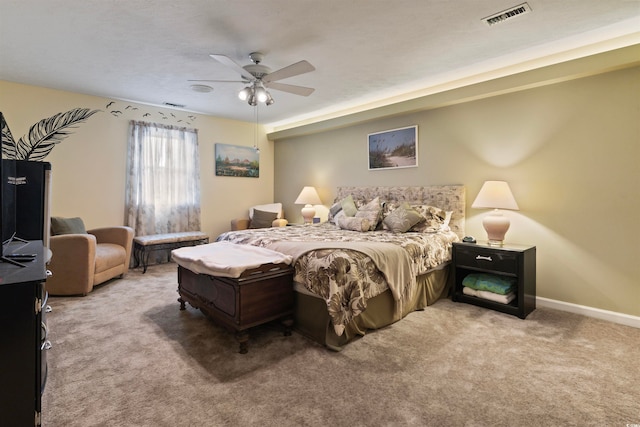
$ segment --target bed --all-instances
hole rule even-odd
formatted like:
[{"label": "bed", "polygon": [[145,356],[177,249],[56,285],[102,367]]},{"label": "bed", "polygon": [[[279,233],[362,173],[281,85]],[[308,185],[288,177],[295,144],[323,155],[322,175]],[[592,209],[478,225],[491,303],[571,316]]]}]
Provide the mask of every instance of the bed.
[{"label": "bed", "polygon": [[[365,335],[369,330],[381,328],[400,320],[413,311],[423,309],[447,294],[452,243],[461,239],[464,234],[465,210],[465,188],[460,185],[417,187],[339,187],[327,222],[313,225],[234,231],[221,234],[216,240],[267,248],[292,256],[294,269],[294,326],[295,330],[329,348],[338,351],[355,338]],[[417,211],[423,220],[414,219]],[[412,225],[407,230],[409,216]],[[355,214],[349,211],[355,207]]]}]

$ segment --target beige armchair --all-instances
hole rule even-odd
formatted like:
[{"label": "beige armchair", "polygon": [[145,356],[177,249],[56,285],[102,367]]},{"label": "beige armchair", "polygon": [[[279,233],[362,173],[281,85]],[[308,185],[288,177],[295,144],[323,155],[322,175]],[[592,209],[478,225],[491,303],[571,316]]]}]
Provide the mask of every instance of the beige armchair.
[{"label": "beige armchair", "polygon": [[252,228],[281,227],[286,226],[289,222],[284,218],[284,214],[281,203],[275,203],[271,204],[254,206],[249,209],[249,218],[240,218],[231,220],[231,230],[234,231]]},{"label": "beige armchair", "polygon": [[54,234],[55,230],[52,223],[52,235],[50,239],[50,248],[52,255],[48,268],[53,274],[46,280],[46,288],[50,295],[86,295],[91,292],[94,286],[116,277],[123,277],[129,267],[134,232],[130,227],[122,226],[107,227],[88,230],[84,233]]}]

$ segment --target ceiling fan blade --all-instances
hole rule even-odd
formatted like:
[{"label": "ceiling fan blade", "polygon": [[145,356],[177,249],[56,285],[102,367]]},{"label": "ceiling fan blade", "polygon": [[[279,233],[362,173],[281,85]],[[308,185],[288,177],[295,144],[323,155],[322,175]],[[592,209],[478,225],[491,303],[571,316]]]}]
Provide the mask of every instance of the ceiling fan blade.
[{"label": "ceiling fan blade", "polygon": [[302,96],[308,96],[316,90],[313,88],[306,87],[280,83],[272,82],[264,85],[268,88],[290,93]]},{"label": "ceiling fan blade", "polygon": [[245,78],[250,81],[254,81],[255,77],[234,61],[228,57],[224,55],[218,54],[210,54],[210,57],[216,60],[226,66],[233,69],[240,74]]},{"label": "ceiling fan blade", "polygon": [[246,80],[217,80],[199,79],[190,79],[189,82],[213,82],[232,83],[248,83],[248,81]]},{"label": "ceiling fan blade", "polygon": [[275,81],[302,74],[316,70],[315,67],[305,60],[303,60],[280,69],[270,73],[262,77],[262,81],[266,83]]}]

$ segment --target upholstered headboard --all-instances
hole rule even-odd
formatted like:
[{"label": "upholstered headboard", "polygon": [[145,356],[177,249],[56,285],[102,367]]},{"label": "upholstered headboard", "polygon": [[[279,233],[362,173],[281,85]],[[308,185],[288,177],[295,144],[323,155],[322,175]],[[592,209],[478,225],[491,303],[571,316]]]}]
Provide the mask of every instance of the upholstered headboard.
[{"label": "upholstered headboard", "polygon": [[462,185],[438,185],[424,187],[412,186],[372,187],[342,186],[337,188],[337,195],[335,200],[338,201],[351,194],[355,201],[370,201],[377,197],[383,202],[401,202],[405,201],[411,204],[424,204],[440,208],[446,211],[453,211],[449,226],[461,239],[465,234],[465,187]]}]

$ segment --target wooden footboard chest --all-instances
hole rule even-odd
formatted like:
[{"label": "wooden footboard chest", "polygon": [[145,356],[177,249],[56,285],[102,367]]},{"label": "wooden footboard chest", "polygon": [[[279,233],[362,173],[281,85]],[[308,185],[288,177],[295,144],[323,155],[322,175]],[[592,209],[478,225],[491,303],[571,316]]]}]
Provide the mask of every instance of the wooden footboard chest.
[{"label": "wooden footboard chest", "polygon": [[235,332],[240,345],[240,353],[246,353],[248,349],[247,344],[249,337],[247,330],[252,327],[281,318],[285,327],[285,335],[291,335],[293,305],[293,276],[294,270],[290,265],[284,264],[266,264],[245,271],[237,278],[220,277],[195,273],[188,269],[178,265],[178,288],[180,309],[184,311],[186,302],[202,311],[216,322]]}]

